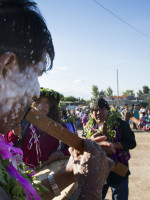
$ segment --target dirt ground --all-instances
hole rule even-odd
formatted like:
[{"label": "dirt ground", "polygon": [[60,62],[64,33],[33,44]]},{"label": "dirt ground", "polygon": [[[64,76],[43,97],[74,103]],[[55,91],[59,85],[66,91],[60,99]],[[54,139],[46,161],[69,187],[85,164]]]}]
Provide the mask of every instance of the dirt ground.
[{"label": "dirt ground", "polygon": [[[131,158],[129,162],[129,168],[131,172],[131,174],[129,177],[129,200],[150,200],[150,131],[149,133],[147,132],[135,131],[135,135],[137,144],[137,147],[134,149],[130,151],[131,155]],[[110,189],[106,197],[107,200],[111,200],[111,191]]]},{"label": "dirt ground", "polygon": [[[150,200],[150,132],[144,132],[137,130],[139,131],[135,131],[134,130],[137,144],[137,147],[134,149],[130,151],[131,155],[131,158],[129,162],[129,168],[131,172],[131,174],[129,177],[129,200]],[[109,190],[107,196],[106,195],[106,200],[111,200],[111,190]]]}]

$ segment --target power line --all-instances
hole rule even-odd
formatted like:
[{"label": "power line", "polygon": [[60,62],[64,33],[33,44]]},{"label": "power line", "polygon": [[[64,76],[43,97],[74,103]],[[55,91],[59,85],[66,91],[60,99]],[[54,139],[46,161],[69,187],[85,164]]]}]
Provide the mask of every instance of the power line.
[{"label": "power line", "polygon": [[[118,64],[117,65],[117,66],[119,69],[125,65],[131,64],[138,61],[148,59],[146,58],[150,58],[150,53],[149,55],[145,55],[145,56],[133,59],[126,62],[125,62]],[[109,67],[101,68],[101,71],[112,70],[110,69],[114,70],[114,66],[107,66]],[[133,65],[132,68],[134,67]]]},{"label": "power line", "polygon": [[121,18],[110,10],[95,0],[92,0],[93,2],[97,4],[97,5],[101,7],[112,15],[119,20],[134,30],[147,38],[150,39],[150,36],[146,34],[132,25],[130,24],[126,21]]}]

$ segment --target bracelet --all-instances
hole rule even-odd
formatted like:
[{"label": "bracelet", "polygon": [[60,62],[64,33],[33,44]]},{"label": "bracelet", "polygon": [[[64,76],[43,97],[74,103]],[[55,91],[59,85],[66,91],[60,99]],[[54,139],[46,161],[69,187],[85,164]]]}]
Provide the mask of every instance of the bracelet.
[{"label": "bracelet", "polygon": [[52,174],[48,176],[48,179],[51,186],[53,192],[55,196],[59,196],[60,194],[60,192],[58,186],[55,181],[54,178],[53,174]]}]

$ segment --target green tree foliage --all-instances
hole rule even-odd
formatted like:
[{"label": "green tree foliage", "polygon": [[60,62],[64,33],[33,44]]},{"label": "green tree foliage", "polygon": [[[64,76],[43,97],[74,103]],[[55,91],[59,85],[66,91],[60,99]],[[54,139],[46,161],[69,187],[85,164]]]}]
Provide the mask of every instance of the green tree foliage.
[{"label": "green tree foliage", "polygon": [[150,97],[147,97],[146,100],[147,103],[150,104]]},{"label": "green tree foliage", "polygon": [[106,92],[103,90],[102,89],[99,93],[99,97],[106,97]]},{"label": "green tree foliage", "polygon": [[148,86],[143,86],[143,94],[148,94],[150,90]]},{"label": "green tree foliage", "polygon": [[63,94],[60,94],[60,101],[64,101],[64,97],[65,98]]},{"label": "green tree foliage", "polygon": [[88,101],[87,99],[86,104],[89,105],[91,101],[89,99]]},{"label": "green tree foliage", "polygon": [[92,97],[94,98],[98,98],[99,96],[99,90],[97,86],[95,85],[93,85],[92,88]]},{"label": "green tree foliage", "polygon": [[69,97],[65,97],[66,101],[69,101],[74,102],[79,100],[73,96],[67,96]]},{"label": "green tree foliage", "polygon": [[137,96],[140,98],[142,95],[143,93],[140,89],[137,93]]},{"label": "green tree foliage", "polygon": [[113,89],[112,91],[111,87],[108,87],[106,90],[106,96],[112,96],[113,94]]},{"label": "green tree foliage", "polygon": [[85,103],[87,102],[83,99],[80,99],[80,102]]},{"label": "green tree foliage", "polygon": [[[65,102],[68,101],[73,102],[77,102],[86,103],[86,99],[85,101],[82,97],[82,99],[78,98],[73,97],[75,96],[70,96],[66,97],[61,94],[61,99],[60,100]],[[90,100],[89,99],[89,101],[90,101]]]},{"label": "green tree foliage", "polygon": [[135,94],[133,90],[128,90],[130,89],[126,90],[127,91],[123,92],[123,95],[134,96],[135,96]]}]

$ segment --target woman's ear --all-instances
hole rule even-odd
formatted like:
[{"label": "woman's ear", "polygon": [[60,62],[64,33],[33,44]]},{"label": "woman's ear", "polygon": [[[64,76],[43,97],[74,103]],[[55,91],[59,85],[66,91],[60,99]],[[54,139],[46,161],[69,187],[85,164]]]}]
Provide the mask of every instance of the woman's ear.
[{"label": "woman's ear", "polygon": [[16,57],[16,55],[14,53],[10,52],[6,52],[0,56],[0,75],[4,78],[6,78],[8,74],[9,70],[13,69],[17,62]]}]

